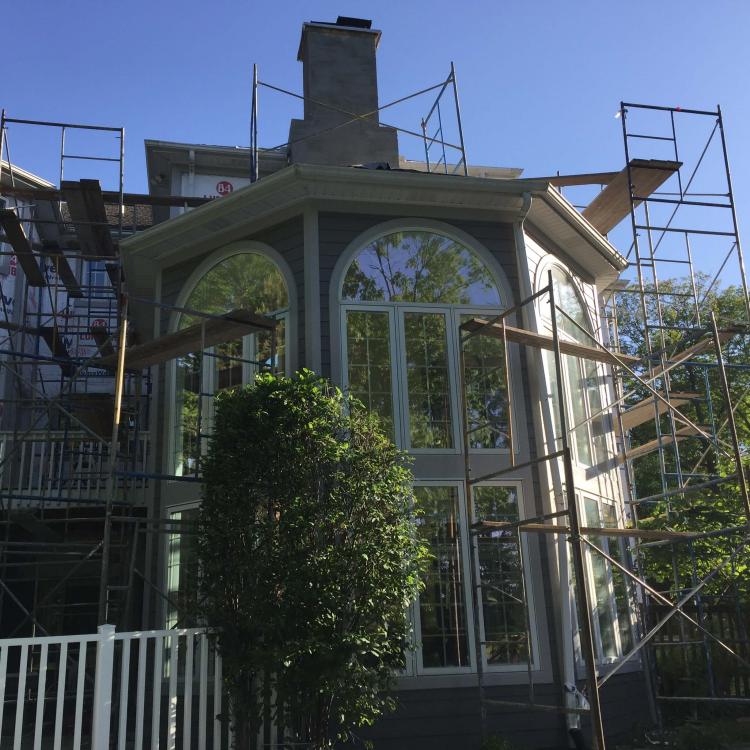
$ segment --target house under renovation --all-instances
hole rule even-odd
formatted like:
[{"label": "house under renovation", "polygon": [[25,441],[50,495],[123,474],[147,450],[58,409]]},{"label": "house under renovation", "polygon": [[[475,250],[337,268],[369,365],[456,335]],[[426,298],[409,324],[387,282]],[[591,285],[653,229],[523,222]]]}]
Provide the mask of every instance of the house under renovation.
[{"label": "house under renovation", "polygon": [[[304,116],[290,122],[288,142],[277,148],[259,148],[258,97],[286,93],[255,76],[249,148],[146,140],[149,195],[124,191],[124,132],[111,127],[119,183],[105,187],[92,178],[47,183],[10,162],[8,147],[17,128],[57,128],[64,141],[80,125],[29,121],[3,114],[0,141],[2,332],[0,387],[0,746],[224,748],[231,743],[232,726],[222,719],[221,666],[204,629],[192,627],[184,611],[196,570],[192,530],[201,496],[201,464],[212,428],[215,393],[251,381],[262,368],[288,374],[304,367],[326,376],[378,413],[395,443],[411,455],[423,535],[433,554],[422,595],[411,608],[415,644],[397,681],[397,709],[362,735],[378,748],[475,748],[493,734],[533,748],[560,748],[575,740],[603,749],[609,740],[657,721],[673,694],[658,677],[659,647],[684,631],[665,624],[700,629],[697,650],[709,658],[716,640],[746,664],[747,642],[714,633],[698,615],[700,580],[669,597],[640,580],[640,547],[691,544],[693,535],[664,528],[640,528],[633,464],[659,457],[666,495],[684,501],[688,485],[732,482],[738,501],[749,507],[731,406],[705,426],[695,407],[728,380],[722,348],[745,328],[701,319],[694,283],[696,318],[670,350],[656,267],[671,261],[693,277],[699,237],[722,241],[748,300],[720,113],[622,104],[625,168],[593,174],[527,178],[517,169],[467,163],[455,71],[427,91],[425,117],[410,129],[382,122],[375,67],[380,34],[361,18],[303,24],[298,57],[302,67]],[[701,203],[726,221],[707,229],[700,216],[673,223],[690,202],[691,173],[678,154],[676,122],[687,116],[710,123],[724,185]],[[628,294],[639,300],[648,347],[645,357],[620,352],[616,300]],[[737,464],[729,479],[681,468],[679,446],[692,442]],[[646,134],[627,130],[642,112],[666,122],[666,155],[637,151]],[[686,700],[750,700],[746,675],[706,695],[680,694]],[[713,375],[700,380],[701,392],[674,392],[670,375],[687,366]],[[406,160],[398,148],[407,137],[423,141],[424,161]],[[287,746],[291,740],[266,725],[257,746]],[[594,192],[583,208],[563,193],[584,185]],[[628,240],[619,250],[607,237],[623,222]],[[648,423],[655,434],[638,442],[633,430]],[[677,236],[681,248],[658,254]]]}]

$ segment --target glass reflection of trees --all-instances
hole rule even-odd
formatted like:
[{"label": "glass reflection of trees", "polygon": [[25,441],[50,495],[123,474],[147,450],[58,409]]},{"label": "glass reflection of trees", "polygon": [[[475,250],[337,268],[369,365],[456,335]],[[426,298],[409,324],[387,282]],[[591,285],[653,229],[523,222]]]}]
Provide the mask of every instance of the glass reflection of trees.
[{"label": "glass reflection of trees", "polygon": [[449,237],[426,231],[402,231],[383,236],[366,247],[351,264],[345,277],[342,295],[344,299],[360,301],[415,302],[426,304],[450,304],[500,306],[500,298],[496,285],[487,267],[475,253]]},{"label": "glass reflection of trees", "polygon": [[[604,462],[607,458],[607,433],[610,429],[606,414],[597,414],[602,408],[600,389],[602,379],[598,365],[592,361],[563,354],[562,363],[569,392],[569,426],[581,425],[573,431],[577,458],[580,464],[588,466]],[[558,328],[564,336],[587,346],[593,346],[592,338],[585,333],[594,334],[583,300],[571,278],[561,268],[553,267],[552,274],[557,306],[566,314],[557,313]],[[555,379],[554,355],[550,352],[544,352],[550,381],[551,404],[554,414],[556,436],[559,436],[559,416],[557,402],[557,387]],[[588,415],[597,415],[587,422]]]},{"label": "glass reflection of trees", "polygon": [[467,616],[463,572],[461,527],[457,488],[448,486],[415,486],[415,495],[419,512],[419,528],[421,537],[429,545],[432,555],[429,567],[423,575],[425,587],[419,598],[420,628],[420,641],[423,668],[465,667],[469,665]]},{"label": "glass reflection of trees", "polygon": [[[452,341],[462,320],[473,315],[461,314],[461,306],[499,310],[502,305],[498,288],[486,264],[476,253],[448,236],[419,229],[388,234],[368,244],[350,264],[342,286],[342,302],[347,305],[346,318],[348,387],[351,393],[379,414],[385,426],[397,440],[401,436],[412,449],[455,449],[456,443],[453,411],[458,403],[458,372]],[[478,336],[467,344],[467,395],[471,448],[507,448],[507,397],[502,342]],[[402,425],[394,424],[393,392],[399,395],[399,384],[405,384],[406,398]],[[383,308],[358,311],[349,305],[360,303]],[[394,341],[403,340],[403,352],[394,352]]]},{"label": "glass reflection of trees", "polygon": [[[198,282],[184,304],[185,308],[216,315],[239,309],[260,313],[277,319],[275,361],[271,363],[272,341],[271,333],[261,332],[186,355],[176,361],[176,422],[174,427],[175,474],[196,474],[200,453],[210,430],[211,396],[220,390],[242,384],[261,366],[271,366],[280,371],[285,371],[286,348],[285,339],[289,300],[285,280],[275,263],[259,253],[243,252],[231,256],[213,266]],[[183,329],[202,321],[202,317],[185,313],[180,316],[178,327]]]},{"label": "glass reflection of trees", "polygon": [[[488,664],[516,664],[526,660],[529,647],[527,634],[523,584],[519,546],[519,535],[512,532],[498,530],[478,537],[479,574],[482,590],[482,610],[484,626],[485,653]],[[474,492],[475,515],[477,520],[515,522],[519,517],[517,488],[505,486],[485,485],[475,487]]]}]

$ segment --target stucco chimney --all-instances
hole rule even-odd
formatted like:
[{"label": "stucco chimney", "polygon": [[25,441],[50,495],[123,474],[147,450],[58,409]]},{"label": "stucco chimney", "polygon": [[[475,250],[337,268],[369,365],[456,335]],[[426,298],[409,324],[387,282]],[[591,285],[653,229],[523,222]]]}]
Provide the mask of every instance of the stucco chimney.
[{"label": "stucco chimney", "polygon": [[[385,162],[398,167],[398,147],[396,130],[379,126],[376,60],[376,52],[381,35],[379,31],[371,29],[371,22],[363,19],[339,17],[336,23],[312,22],[303,24],[298,58],[303,64],[304,120],[292,119],[290,130],[290,160],[294,163],[345,165]],[[354,116],[368,115],[367,119],[344,124]]]}]

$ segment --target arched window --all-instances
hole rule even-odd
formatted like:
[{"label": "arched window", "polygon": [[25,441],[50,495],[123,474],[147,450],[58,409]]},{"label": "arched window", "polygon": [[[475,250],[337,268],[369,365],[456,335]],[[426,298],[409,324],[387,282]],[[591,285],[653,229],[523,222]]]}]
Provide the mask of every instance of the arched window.
[{"label": "arched window", "polygon": [[[602,463],[607,460],[607,417],[599,413],[602,408],[601,387],[603,378],[597,363],[593,360],[563,355],[562,360],[566,389],[570,396],[567,405],[569,428],[576,427],[573,434],[576,456],[579,463],[585,466],[591,466]],[[562,336],[588,346],[594,346],[592,338],[594,333],[586,306],[572,278],[558,266],[551,268],[556,304],[564,313],[557,312],[558,328]],[[546,352],[547,368],[551,383],[551,394],[553,401],[556,432],[559,437],[557,397],[557,388],[554,382],[555,375],[554,358],[551,352]]]},{"label": "arched window", "polygon": [[[459,324],[467,318],[499,311],[502,305],[499,289],[486,263],[476,252],[448,235],[426,230],[403,230],[382,235],[362,248],[350,264],[344,276],[341,293],[345,347],[345,381],[351,393],[378,414],[399,444],[413,450],[440,450],[457,451],[460,444],[458,412],[459,405],[457,357]],[[476,337],[467,353],[474,375],[486,371],[487,378],[471,378],[482,385],[469,393],[470,421],[487,425],[471,432],[471,448],[504,449],[508,443],[503,374],[497,370],[503,364],[500,343]]]},{"label": "arched window", "polygon": [[[253,333],[236,340],[210,347],[178,359],[176,365],[174,443],[174,469],[176,474],[188,475],[197,473],[213,418],[213,396],[220,390],[249,382],[261,367],[271,367],[278,371],[286,372],[289,293],[283,276],[276,264],[266,256],[255,252],[239,252],[220,261],[201,277],[182,306],[187,310],[218,315],[238,309],[250,310],[278,320],[274,352],[271,334]],[[182,329],[199,322],[205,318],[185,312],[179,317],[178,328]]]},{"label": "arched window", "polygon": [[[566,397],[565,410],[575,459],[574,472],[577,497],[587,525],[591,527],[614,527],[623,525],[617,509],[622,503],[617,484],[600,481],[607,474],[609,455],[607,437],[611,430],[610,415],[602,412],[604,376],[604,367],[591,359],[562,355],[561,367]],[[603,661],[617,660],[632,647],[631,609],[627,582],[623,574],[602,557],[587,550],[589,561],[589,583],[595,620],[594,634],[598,658]],[[587,307],[573,278],[556,264],[551,269],[552,281],[558,310],[556,316],[560,336],[591,347],[595,345],[591,338],[595,334]],[[546,351],[545,356],[551,407],[556,441],[560,438],[559,410],[554,353]],[[593,537],[593,541],[618,562],[626,559],[627,554],[624,540],[620,538]],[[544,321],[551,327],[549,307],[543,297],[540,307]],[[602,494],[602,487],[612,488],[606,496]],[[542,284],[546,285],[547,277],[544,273]]]},{"label": "arched window", "polygon": [[[468,518],[464,502],[461,423],[460,326],[467,318],[496,316],[506,305],[484,253],[446,231],[411,228],[384,233],[363,244],[344,271],[339,300],[341,312],[343,379],[348,391],[379,416],[399,445],[415,455],[415,498],[420,514],[420,533],[433,554],[424,589],[411,612],[417,644],[411,673],[470,672],[480,657],[487,669],[512,669],[525,660],[527,652],[517,548],[503,539],[486,539],[473,562],[470,556],[469,531],[475,520],[517,520],[521,491],[515,483],[489,483],[475,488],[474,517]],[[477,335],[464,345],[469,447],[474,452],[508,449],[508,399],[502,341]],[[487,586],[479,615],[484,644],[474,643],[469,569],[475,563]],[[447,454],[439,464],[429,457],[437,453]],[[495,456],[476,456],[495,463]]]}]

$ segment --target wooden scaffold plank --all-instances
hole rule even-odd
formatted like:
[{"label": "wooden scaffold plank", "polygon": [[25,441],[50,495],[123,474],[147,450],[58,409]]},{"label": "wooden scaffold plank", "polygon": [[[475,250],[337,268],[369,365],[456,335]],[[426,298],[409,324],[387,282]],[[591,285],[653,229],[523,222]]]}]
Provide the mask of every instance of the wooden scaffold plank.
[{"label": "wooden scaffold plank", "polygon": [[[619,454],[619,463],[641,457],[659,449],[659,448],[673,444],[675,439],[671,434],[667,434],[631,449],[624,454]],[[699,435],[698,430],[694,427],[687,426],[679,428],[675,432],[676,440],[679,441],[691,437]],[[710,435],[711,428],[709,427],[699,428]]]},{"label": "wooden scaffold plank", "polygon": [[99,324],[93,324],[90,329],[90,332],[95,343],[102,358],[110,357],[114,357],[115,351],[110,334],[106,326]]},{"label": "wooden scaffold plank", "polygon": [[42,287],[47,284],[43,273],[33,252],[32,245],[27,237],[20,220],[15,210],[3,207],[0,211],[0,222],[5,234],[5,240],[10,244],[25,275],[29,286]]},{"label": "wooden scaffold plank", "polygon": [[[629,366],[641,363],[641,359],[632,355],[619,354],[615,355],[605,349],[567,340],[560,338],[560,353],[609,364],[618,367],[619,360]],[[553,337],[521,329],[505,324],[505,333],[507,340],[511,342],[554,351]],[[474,318],[462,324],[464,330],[472,332],[481,330],[482,335],[486,335],[495,338],[503,339],[503,326],[499,322],[488,325],[489,320],[480,318]]]},{"label": "wooden scaffold plank", "polygon": [[66,376],[70,376],[74,371],[73,363],[70,361],[70,355],[64,342],[59,330],[56,326],[42,326],[38,329],[39,334],[46,344],[52,355],[58,360],[62,371]]},{"label": "wooden scaffold plank", "polygon": [[[633,159],[630,163],[630,170],[626,167],[616,175],[588,206],[581,213],[601,234],[606,234],[631,213],[631,194],[628,180],[629,172],[632,180],[634,197],[647,198],[678,170],[682,163],[674,161]],[[642,202],[635,200],[635,206]]]},{"label": "wooden scaffold plank", "polygon": [[[195,324],[177,332],[165,335],[149,342],[128,348],[126,355],[126,367],[131,370],[140,370],[198,351],[205,347],[213,346],[240,338],[254,332],[264,331],[271,332],[275,329],[276,321],[256,314],[246,310],[238,309],[219,317],[206,319],[204,323]],[[118,358],[114,354],[95,361],[96,366],[115,367]]]},{"label": "wooden scaffold plank", "polygon": [[[695,535],[691,532],[682,532],[665,530],[607,527],[592,527],[584,526],[580,528],[581,534],[609,537],[629,537],[655,541],[668,540],[681,540],[691,538]],[[474,526],[476,530],[490,532],[494,530],[505,531],[512,531],[517,530],[521,532],[553,534],[570,534],[570,527],[566,525],[559,525],[539,523],[513,523],[484,521]]]},{"label": "wooden scaffold plank", "polygon": [[[650,396],[626,410],[622,414],[622,423],[624,431],[630,430],[655,418],[654,397]],[[700,394],[694,393],[673,393],[669,395],[669,403],[673,406],[678,408],[700,397]],[[660,416],[664,414],[669,410],[669,406],[663,401],[656,400],[656,407]]]},{"label": "wooden scaffold plank", "polygon": [[115,258],[117,254],[115,244],[111,235],[102,192],[98,180],[83,180],[77,181],[62,181],[61,186],[61,191],[66,202],[71,221],[75,226],[80,244],[80,249],[83,254],[104,258]]},{"label": "wooden scaffold plank", "polygon": [[41,252],[45,255],[52,259],[52,263],[59,277],[66,289],[70,297],[82,299],[84,295],[80,285],[62,249],[56,246],[44,246]]}]

